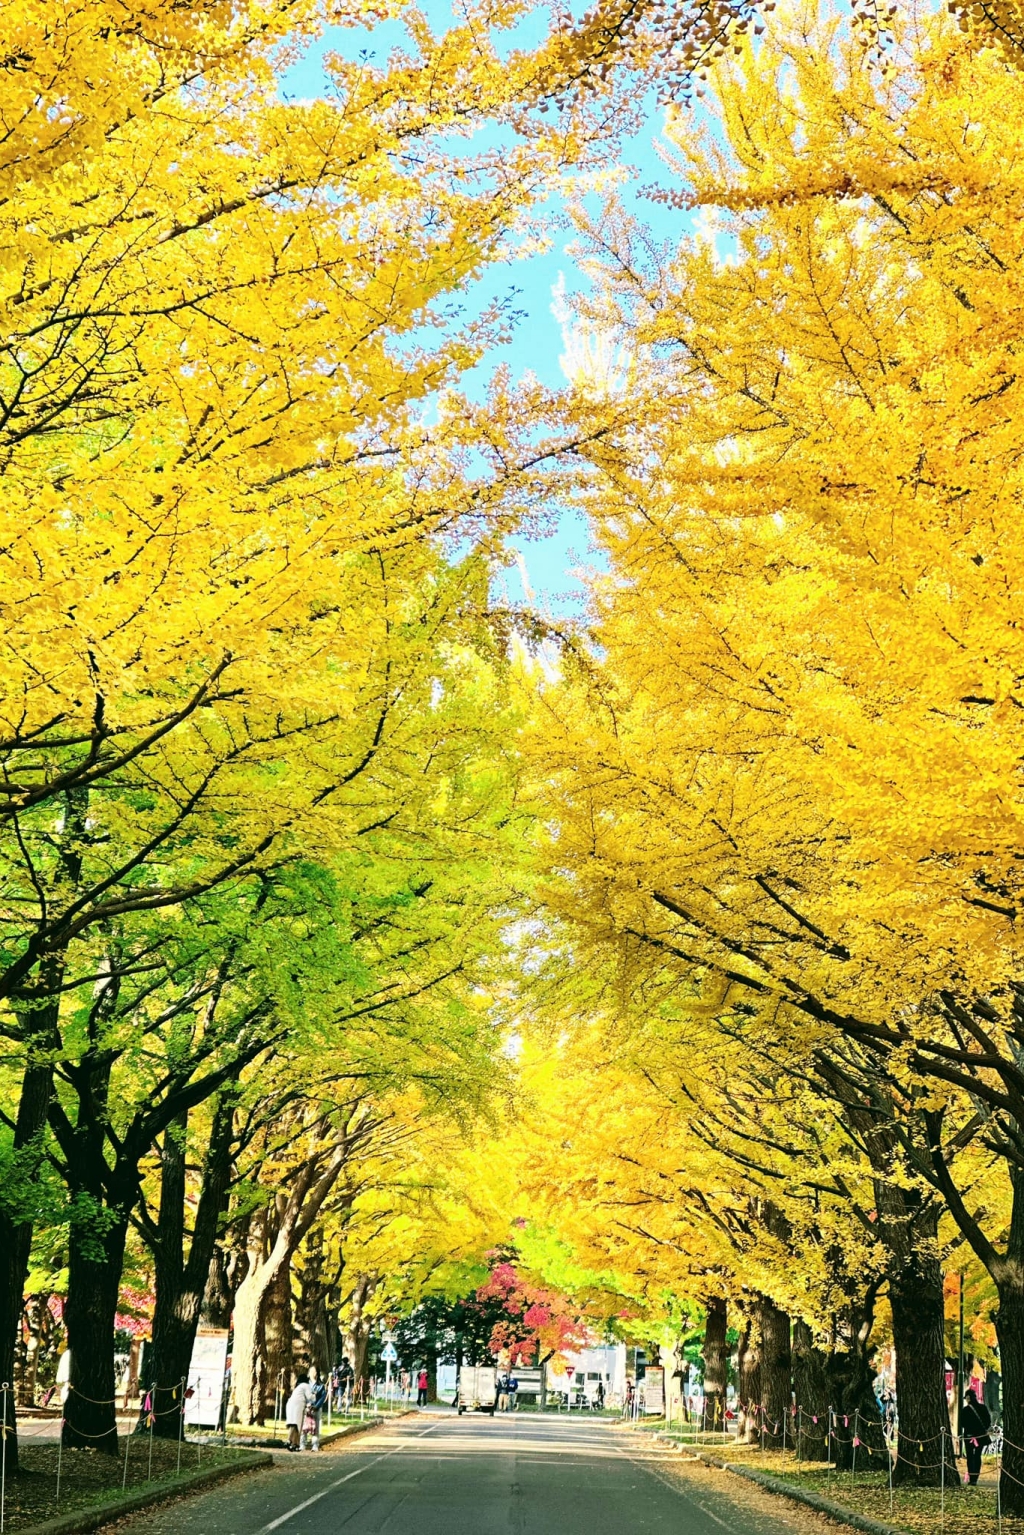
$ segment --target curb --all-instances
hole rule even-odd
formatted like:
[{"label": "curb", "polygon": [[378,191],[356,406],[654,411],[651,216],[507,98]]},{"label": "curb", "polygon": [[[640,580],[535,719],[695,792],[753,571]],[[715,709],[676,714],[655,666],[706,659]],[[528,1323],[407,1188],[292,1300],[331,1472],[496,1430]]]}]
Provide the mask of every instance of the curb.
[{"label": "curb", "polygon": [[[320,1439],[321,1446],[334,1443],[343,1438],[380,1426],[390,1420],[385,1417],[374,1417],[355,1423],[340,1426],[323,1432]],[[287,1440],[258,1439],[232,1435],[228,1442],[232,1447],[247,1450],[254,1449],[276,1454],[287,1453]]]},{"label": "curb", "polygon": [[273,1464],[272,1456],[264,1453],[253,1453],[240,1463],[218,1466],[167,1482],[114,1502],[105,1503],[16,1531],[14,1535],[86,1535],[128,1515],[191,1492],[203,1489],[242,1473],[262,1469]]},{"label": "curb", "polygon": [[826,1498],[747,1467],[734,1465],[700,1453],[695,1457],[704,1464],[742,1477],[760,1486],[767,1491],[804,1505],[829,1517],[832,1521],[863,1532],[867,1535],[907,1535],[906,1528],[889,1525],[858,1514]]}]

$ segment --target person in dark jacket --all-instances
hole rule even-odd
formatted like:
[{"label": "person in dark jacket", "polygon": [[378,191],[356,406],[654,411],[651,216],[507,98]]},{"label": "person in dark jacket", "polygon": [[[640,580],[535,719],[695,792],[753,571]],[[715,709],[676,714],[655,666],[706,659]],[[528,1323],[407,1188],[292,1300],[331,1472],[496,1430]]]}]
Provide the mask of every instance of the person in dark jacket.
[{"label": "person in dark jacket", "polygon": [[966,1455],[969,1485],[976,1486],[979,1478],[983,1450],[990,1443],[991,1415],[986,1405],[978,1400],[974,1393],[969,1391],[965,1397],[961,1413],[960,1428]]}]

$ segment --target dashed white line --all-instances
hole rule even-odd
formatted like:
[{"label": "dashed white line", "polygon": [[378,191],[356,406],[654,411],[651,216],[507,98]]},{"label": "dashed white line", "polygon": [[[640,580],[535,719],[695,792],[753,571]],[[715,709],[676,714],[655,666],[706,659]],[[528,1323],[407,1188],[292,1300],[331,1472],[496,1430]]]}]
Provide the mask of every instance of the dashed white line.
[{"label": "dashed white line", "polygon": [[[261,1528],[256,1535],[268,1535],[282,1526],[297,1515],[303,1512],[340,1487],[387,1458],[398,1453],[407,1446],[403,1443],[375,1457],[364,1465],[335,1480],[323,1489]],[[433,1432],[436,1425],[413,1437],[420,1439]]]}]

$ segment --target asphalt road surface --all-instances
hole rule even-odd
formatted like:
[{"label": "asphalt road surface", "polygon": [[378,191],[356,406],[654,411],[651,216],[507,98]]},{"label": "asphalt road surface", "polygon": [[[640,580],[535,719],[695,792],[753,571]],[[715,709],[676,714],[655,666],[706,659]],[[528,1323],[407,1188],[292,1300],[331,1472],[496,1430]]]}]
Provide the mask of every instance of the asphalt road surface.
[{"label": "asphalt road surface", "polygon": [[791,1507],[766,1495],[727,1485],[739,1479],[680,1464],[681,1456],[602,1420],[546,1418],[526,1413],[502,1416],[411,1415],[334,1450],[280,1457],[274,1470],[231,1481],[205,1495],[185,1499],[117,1524],[118,1535],[378,1535],[661,1535],[781,1535],[826,1527],[791,1514]]}]

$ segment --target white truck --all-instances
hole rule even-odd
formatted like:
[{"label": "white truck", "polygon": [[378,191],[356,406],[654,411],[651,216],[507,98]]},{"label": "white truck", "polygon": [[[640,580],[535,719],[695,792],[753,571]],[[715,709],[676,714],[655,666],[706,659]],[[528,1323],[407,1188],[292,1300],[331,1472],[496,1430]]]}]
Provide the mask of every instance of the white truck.
[{"label": "white truck", "polygon": [[460,1415],[468,1410],[486,1412],[494,1416],[497,1399],[497,1370],[492,1366],[464,1365],[459,1373],[456,1397],[457,1410]]}]

